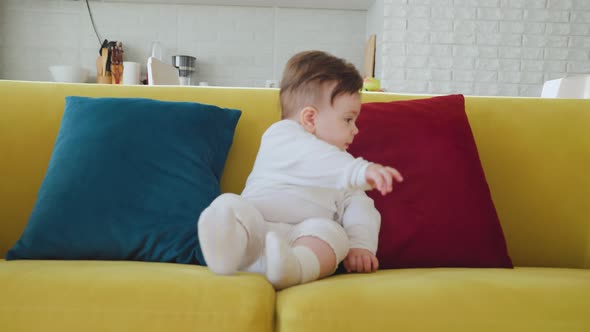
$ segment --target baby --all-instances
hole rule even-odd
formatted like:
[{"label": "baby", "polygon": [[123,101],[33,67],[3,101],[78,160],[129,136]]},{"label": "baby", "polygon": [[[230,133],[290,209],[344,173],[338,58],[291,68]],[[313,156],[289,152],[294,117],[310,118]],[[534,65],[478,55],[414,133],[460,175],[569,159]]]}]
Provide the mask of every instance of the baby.
[{"label": "baby", "polygon": [[319,279],[331,275],[341,261],[348,272],[374,272],[379,268],[376,254],[380,224],[380,216],[371,199],[365,194],[364,190],[377,189],[383,195],[392,191],[393,183],[404,181],[397,170],[351,156],[346,151],[358,132],[355,122],[361,110],[360,90],[362,86],[362,78],[352,64],[321,51],[309,51],[297,54],[288,61],[281,82],[280,97],[283,119],[269,127],[262,137],[261,144],[254,166],[241,195],[225,194],[220,196],[201,214],[198,225],[200,243],[206,263],[213,272],[220,274],[232,274],[238,271],[246,271],[264,274],[277,290]]}]

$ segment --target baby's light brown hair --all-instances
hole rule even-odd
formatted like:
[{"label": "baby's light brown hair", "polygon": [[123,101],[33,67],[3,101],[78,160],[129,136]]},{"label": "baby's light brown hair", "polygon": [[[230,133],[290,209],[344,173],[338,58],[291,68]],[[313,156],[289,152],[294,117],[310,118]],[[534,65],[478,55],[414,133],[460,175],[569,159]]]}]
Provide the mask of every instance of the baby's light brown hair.
[{"label": "baby's light brown hair", "polygon": [[305,51],[295,55],[287,62],[280,85],[280,99],[283,119],[290,118],[306,106],[315,106],[323,98],[324,86],[331,83],[335,85],[330,96],[330,104],[333,104],[335,98],[342,94],[347,94],[358,93],[362,87],[363,81],[361,76],[356,68],[352,64],[325,52],[319,51]]}]

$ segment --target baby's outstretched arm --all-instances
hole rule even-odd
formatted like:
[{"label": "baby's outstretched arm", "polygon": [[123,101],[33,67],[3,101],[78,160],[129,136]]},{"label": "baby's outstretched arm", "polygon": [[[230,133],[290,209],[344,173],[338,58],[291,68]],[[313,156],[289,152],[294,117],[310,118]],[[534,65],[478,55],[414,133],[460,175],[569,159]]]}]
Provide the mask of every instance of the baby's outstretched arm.
[{"label": "baby's outstretched arm", "polygon": [[251,182],[262,178],[273,183],[284,183],[294,185],[319,187],[336,189],[361,190],[377,189],[383,194],[390,192],[393,186],[393,181],[402,182],[403,178],[396,169],[369,162],[361,158],[356,158],[347,152],[318,138],[304,130],[300,125],[293,121],[281,121],[271,126],[263,136],[260,149],[251,176]]}]

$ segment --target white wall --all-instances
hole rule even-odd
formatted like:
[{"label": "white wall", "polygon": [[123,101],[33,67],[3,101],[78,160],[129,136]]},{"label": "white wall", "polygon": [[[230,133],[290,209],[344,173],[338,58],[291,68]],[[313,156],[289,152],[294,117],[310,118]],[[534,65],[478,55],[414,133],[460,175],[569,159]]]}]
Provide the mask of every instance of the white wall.
[{"label": "white wall", "polygon": [[540,96],[543,81],[565,76],[590,72],[590,0],[384,0],[384,18],[382,84],[388,91],[418,93],[458,93],[482,95]]},{"label": "white wall", "polygon": [[[196,56],[198,63],[197,81],[208,81],[210,85],[231,86],[263,86],[267,79],[280,80],[284,64],[290,56],[299,51],[309,49],[321,49],[351,61],[360,69],[363,61],[366,29],[366,11],[346,10],[293,9],[287,8],[149,4],[141,3],[115,3],[91,1],[90,3],[100,37],[124,42],[124,60],[141,62],[144,66],[149,55],[152,40],[159,40],[163,46],[164,61],[170,62],[171,54],[186,54]],[[92,28],[84,1],[48,0],[0,0],[0,79],[37,80],[51,80],[47,67],[56,64],[77,64],[88,68],[95,75],[99,44]]]}]

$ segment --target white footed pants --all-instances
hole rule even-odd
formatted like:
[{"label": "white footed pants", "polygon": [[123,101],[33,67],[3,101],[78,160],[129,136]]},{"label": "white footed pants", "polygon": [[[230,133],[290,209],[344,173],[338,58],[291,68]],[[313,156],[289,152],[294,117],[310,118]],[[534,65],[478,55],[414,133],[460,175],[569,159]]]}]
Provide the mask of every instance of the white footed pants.
[{"label": "white footed pants", "polygon": [[[336,257],[335,267],[345,258],[349,248],[347,235],[342,226],[333,220],[322,218],[309,218],[295,224],[267,222],[259,211],[249,202],[241,196],[233,194],[223,194],[213,201],[211,205],[203,211],[199,219],[199,239],[206,263],[213,272],[220,274],[232,274],[240,270],[264,274],[278,288],[283,288],[317,279],[319,275],[319,263],[311,250],[299,247],[292,248],[295,241],[302,237],[317,237],[329,245]],[[287,264],[291,267],[277,266]],[[277,273],[282,276],[277,278]]]}]

